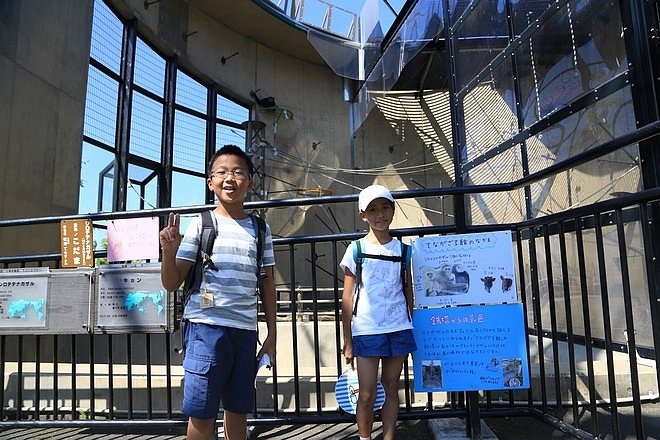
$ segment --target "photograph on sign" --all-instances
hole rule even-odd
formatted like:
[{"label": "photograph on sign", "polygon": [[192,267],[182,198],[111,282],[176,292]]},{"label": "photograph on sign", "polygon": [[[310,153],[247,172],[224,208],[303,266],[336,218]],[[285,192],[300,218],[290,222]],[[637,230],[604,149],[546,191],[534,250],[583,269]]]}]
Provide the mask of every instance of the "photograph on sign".
[{"label": "photograph on sign", "polygon": [[412,258],[415,307],[431,307],[474,304],[484,304],[508,302],[515,302],[517,298],[514,270],[513,248],[510,231],[452,235],[414,238],[411,242],[413,249]]},{"label": "photograph on sign", "polygon": [[47,267],[37,270],[31,269],[6,269],[0,270],[0,334],[5,329],[13,330],[19,328],[45,328],[47,323],[48,281],[50,274]]},{"label": "photograph on sign", "polygon": [[418,349],[413,355],[414,381],[416,391],[421,392],[448,391],[470,391],[530,388],[529,371],[526,354],[526,339],[522,303],[419,309],[415,309],[413,313],[414,334]]},{"label": "photograph on sign", "polygon": [[107,253],[108,262],[118,262],[140,260],[155,259],[159,259],[159,221],[157,217],[149,217],[147,218],[117,219],[108,221],[107,232],[107,240],[108,244]]}]

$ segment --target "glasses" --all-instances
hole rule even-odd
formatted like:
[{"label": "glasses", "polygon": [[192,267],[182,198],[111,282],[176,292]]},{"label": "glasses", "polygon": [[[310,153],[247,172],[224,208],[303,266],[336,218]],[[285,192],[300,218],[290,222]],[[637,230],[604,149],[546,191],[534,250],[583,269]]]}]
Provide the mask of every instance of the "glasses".
[{"label": "glasses", "polygon": [[209,174],[213,177],[216,177],[220,179],[226,179],[230,175],[237,180],[243,180],[247,179],[249,175],[247,171],[239,168],[240,169],[228,170],[222,170],[224,169],[214,171]]}]

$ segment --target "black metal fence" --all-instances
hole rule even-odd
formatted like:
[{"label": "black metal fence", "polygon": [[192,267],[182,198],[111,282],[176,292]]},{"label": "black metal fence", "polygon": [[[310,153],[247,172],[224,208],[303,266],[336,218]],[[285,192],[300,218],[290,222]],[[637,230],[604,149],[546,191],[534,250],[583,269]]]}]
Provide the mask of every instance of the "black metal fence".
[{"label": "black metal fence", "polygon": [[[646,416],[645,404],[658,402],[658,362],[660,321],[657,271],[654,245],[660,189],[654,189],[518,224],[472,226],[460,232],[513,231],[519,293],[525,309],[531,382],[529,390],[452,393],[414,393],[411,363],[405,363],[401,384],[402,396],[401,419],[414,419],[468,416],[470,428],[478,434],[478,417],[530,415],[582,439],[601,436],[645,438],[651,418]],[[158,334],[0,335],[0,375],[4,380],[0,392],[0,426],[50,425],[185,424],[179,411],[181,371],[178,332]],[[329,423],[354,420],[352,416],[339,410],[333,396],[335,378],[345,369],[341,355],[340,320],[341,279],[336,263],[330,267],[317,264],[320,253],[337,263],[347,242],[362,234],[352,233],[275,239],[276,261],[287,268],[278,287],[278,364],[257,380],[257,406],[249,421],[251,425]],[[59,254],[0,258],[1,268],[44,266],[58,268]],[[397,229],[394,234],[404,237],[456,233],[454,226]],[[59,222],[59,217],[0,222],[0,227]],[[447,193],[448,189],[395,193],[396,198],[434,196]],[[303,199],[312,203],[333,203],[353,200],[355,196]],[[167,210],[117,214],[124,217],[164,214]],[[298,280],[302,271],[310,275],[311,284],[302,288]],[[620,423],[622,411],[633,423]],[[307,265],[294,264],[303,255]],[[257,202],[251,207],[262,207],[267,202]]]}]

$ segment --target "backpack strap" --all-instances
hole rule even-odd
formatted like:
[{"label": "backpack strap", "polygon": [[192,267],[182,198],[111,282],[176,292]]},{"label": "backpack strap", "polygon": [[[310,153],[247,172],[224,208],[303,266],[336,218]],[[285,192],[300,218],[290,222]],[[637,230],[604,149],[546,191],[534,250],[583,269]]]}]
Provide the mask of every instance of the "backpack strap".
[{"label": "backpack strap", "polygon": [[353,257],[356,264],[356,270],[355,293],[354,291],[355,299],[353,309],[353,316],[357,316],[357,308],[359,299],[361,280],[362,264],[365,254],[362,253],[361,244],[360,245],[361,239],[359,239],[354,242],[353,253]]},{"label": "backpack strap", "polygon": [[410,258],[410,245],[405,244],[401,240],[401,273],[402,289],[406,302],[406,306],[407,310],[408,320],[411,321],[410,311],[410,307],[406,293],[407,283],[407,273],[409,268]]},{"label": "backpack strap", "polygon": [[260,217],[256,215],[252,214],[250,215],[253,227],[256,235],[257,245],[257,277],[259,282],[265,278],[266,274],[263,268],[263,259],[265,242],[266,228],[266,224],[264,220]]},{"label": "backpack strap", "polygon": [[184,284],[184,299],[183,306],[185,307],[192,293],[200,288],[204,267],[209,265],[216,270],[215,266],[210,258],[216,234],[215,226],[213,221],[211,211],[203,211],[200,213],[201,219],[201,228],[200,241],[196,261],[188,274]]}]

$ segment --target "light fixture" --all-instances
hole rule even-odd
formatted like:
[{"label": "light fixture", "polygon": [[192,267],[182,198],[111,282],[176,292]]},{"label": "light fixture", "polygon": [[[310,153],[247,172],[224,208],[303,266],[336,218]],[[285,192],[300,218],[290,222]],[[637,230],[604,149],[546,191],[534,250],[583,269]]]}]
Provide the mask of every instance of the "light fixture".
[{"label": "light fixture", "polygon": [[224,65],[230,58],[234,57],[234,56],[239,54],[239,52],[238,51],[227,57],[223,56],[221,58],[221,64]]},{"label": "light fixture", "polygon": [[189,33],[184,33],[183,35],[183,39],[186,40],[191,36],[199,32],[197,31],[193,31]]}]

